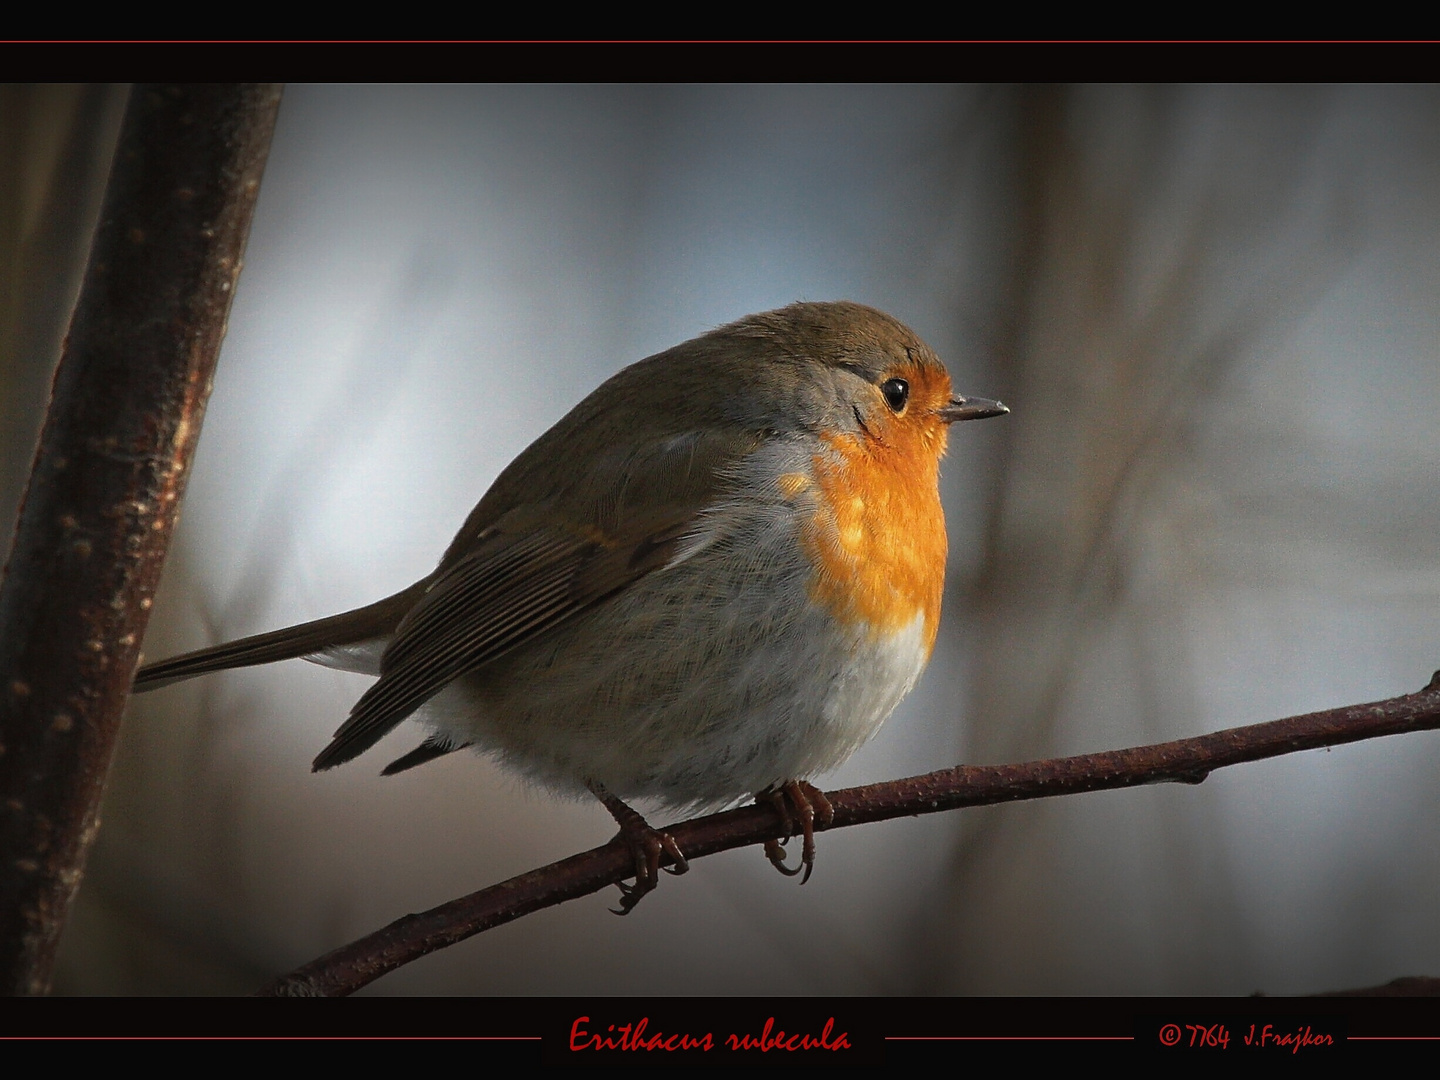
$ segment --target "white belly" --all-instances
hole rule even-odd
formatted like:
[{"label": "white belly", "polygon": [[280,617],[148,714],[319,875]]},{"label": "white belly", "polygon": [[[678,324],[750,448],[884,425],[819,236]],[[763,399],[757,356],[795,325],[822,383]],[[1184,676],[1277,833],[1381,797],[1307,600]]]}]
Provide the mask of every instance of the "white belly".
[{"label": "white belly", "polygon": [[622,799],[652,798],[679,809],[723,805],[789,780],[813,777],[839,765],[874,734],[918,677],[928,657],[922,616],[890,635],[878,636],[863,624],[844,627],[810,601],[811,571],[793,538],[794,517],[765,515],[753,518],[680,563],[649,575],[615,598],[447,688],[424,708],[421,718],[456,741],[471,741],[534,779],[563,790],[582,791],[587,781],[599,782]]}]

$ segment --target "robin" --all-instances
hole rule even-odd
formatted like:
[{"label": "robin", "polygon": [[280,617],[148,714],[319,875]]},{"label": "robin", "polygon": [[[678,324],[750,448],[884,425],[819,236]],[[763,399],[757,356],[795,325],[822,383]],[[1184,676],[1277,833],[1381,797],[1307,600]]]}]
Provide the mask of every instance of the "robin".
[{"label": "robin", "polygon": [[[953,395],[948,374],[932,350],[898,320],[865,305],[803,302],[739,320],[637,363],[606,381],[511,463],[475,507],[434,572],[400,593],[350,612],[193,652],[139,669],[136,692],[208,672],[296,657],[379,676],[313,763],[318,772],[354,759],[413,714],[431,730],[426,740],[383,770],[392,775],[468,746],[492,755],[560,791],[590,791],[610,810],[636,860],[635,886],[623,886],[622,915],[654,886],[665,854],[678,874],[689,867],[671,836],[652,829],[624,800],[649,797],[675,809],[711,808],[753,795],[777,805],[790,833],[803,832],[802,864],[807,880],[814,861],[814,824],[828,824],[830,805],[806,779],[838,766],[871,737],[917,680],[931,653],[939,621],[947,543],[937,475],[951,423],[1008,413],[1000,402]],[[779,843],[771,840],[766,856],[789,874]]]}]

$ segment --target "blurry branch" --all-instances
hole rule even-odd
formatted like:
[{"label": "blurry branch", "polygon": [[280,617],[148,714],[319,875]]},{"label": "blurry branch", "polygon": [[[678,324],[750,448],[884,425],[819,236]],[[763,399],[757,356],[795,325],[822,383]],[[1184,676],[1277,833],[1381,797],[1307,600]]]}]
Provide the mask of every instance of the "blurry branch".
[{"label": "blurry branch", "polygon": [[279,103],[279,89],[272,86],[207,85],[190,87],[136,87],[130,97],[83,284],[55,378],[48,410],[0,593],[0,918],[0,993],[41,993],[48,989],[56,945],[94,837],[102,788],[207,400]]},{"label": "blurry branch", "polygon": [[[1440,729],[1440,674],[1421,692],[1148,746],[1012,765],[960,766],[906,779],[827,793],[835,813],[830,829],[961,808],[1168,782],[1199,784],[1216,768],[1389,735]],[[538,910],[599,891],[634,875],[633,855],[617,840],[421,913],[403,917],[379,931],[333,951],[272,983],[262,994],[283,996],[342,996],[413,960]],[[778,812],[767,805],[753,805],[665,827],[689,861],[784,835]]]},{"label": "blurry branch", "polygon": [[1320,997],[1440,997],[1440,978],[1410,976],[1397,978],[1383,985],[1355,989],[1324,992],[1313,996]]},{"label": "blurry branch", "polygon": [[[1059,727],[1089,692],[1079,677],[1107,629],[1125,624],[1145,644],[1168,636],[1140,597],[1158,592],[1178,602],[1191,585],[1175,570],[1156,568],[1154,530],[1170,525],[1199,491],[1184,471],[1234,400],[1238,374],[1312,310],[1353,256],[1344,199],[1312,196],[1304,146],[1320,140],[1324,112],[1285,112],[1284,137],[1256,147],[1241,122],[1224,123],[1209,140],[1186,126],[1199,108],[1227,119],[1275,100],[1268,92],[1175,88],[1030,86],[1015,93],[1014,255],[998,296],[997,392],[1017,410],[1004,432],[985,536],[985,557],[966,595],[954,598],[970,620],[968,738],[972,757],[994,761],[1034,758],[1056,743]],[[974,815],[954,843],[945,887],[931,899],[917,985],[932,993],[964,992],[974,959],[988,947],[979,927],[1003,925],[1016,914],[991,888],[1002,861],[1016,894],[1026,894],[1015,855],[1053,841],[1061,827],[1038,806],[1028,813]],[[1185,685],[1149,669],[1137,653],[1135,686],[1168,682],[1154,709],[1134,713],[1154,726],[1190,708]],[[1060,947],[1063,920],[1032,914],[1032,956]],[[1182,543],[1164,549],[1171,568],[1195,550]],[[1136,741],[1164,737],[1153,727],[1128,736]],[[1022,873],[1038,873],[1045,860],[1035,858]],[[1059,910],[1043,897],[1036,909]]]},{"label": "blurry branch", "polygon": [[126,94],[125,88],[95,84],[84,86],[10,84],[0,88],[0,216],[0,536],[9,533],[31,460],[65,326],[74,304],[110,163]]},{"label": "blurry branch", "polygon": [[[977,740],[1003,757],[1049,741],[1080,654],[1098,620],[1126,601],[1137,525],[1188,447],[1188,440],[1221,408],[1225,379],[1268,338],[1278,338],[1311,310],[1347,262],[1342,205],[1334,204],[1304,241],[1286,237],[1287,216],[1257,223],[1216,164],[1174,224],[1174,250],[1159,268],[1141,271],[1153,244],[1142,235],[1151,216],[1181,212],[1164,199],[1180,90],[1169,88],[1104,91],[1038,85],[1020,90],[1017,109],[1019,175],[1026,178],[1017,209],[1019,243],[997,343],[1003,399],[1025,403],[1006,432],[985,541],[986,556],[969,600],[980,612],[981,633],[976,665]],[[1113,93],[1112,112],[1126,117],[1104,180],[1088,156],[1097,140],[1080,117],[1084,98]],[[1250,201],[1291,208],[1302,203],[1304,170],[1279,168],[1266,191],[1246,191]],[[1243,272],[1259,249],[1291,250],[1267,270]],[[1030,647],[1012,647],[1017,630]]]}]

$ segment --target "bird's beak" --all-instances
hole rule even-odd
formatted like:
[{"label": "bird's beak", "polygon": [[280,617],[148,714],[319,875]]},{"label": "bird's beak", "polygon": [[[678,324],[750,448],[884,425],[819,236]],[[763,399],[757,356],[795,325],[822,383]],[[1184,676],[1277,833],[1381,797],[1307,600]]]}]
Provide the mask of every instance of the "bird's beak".
[{"label": "bird's beak", "polygon": [[986,418],[1008,414],[1010,409],[1001,402],[977,397],[957,396],[936,412],[939,418],[947,423]]}]

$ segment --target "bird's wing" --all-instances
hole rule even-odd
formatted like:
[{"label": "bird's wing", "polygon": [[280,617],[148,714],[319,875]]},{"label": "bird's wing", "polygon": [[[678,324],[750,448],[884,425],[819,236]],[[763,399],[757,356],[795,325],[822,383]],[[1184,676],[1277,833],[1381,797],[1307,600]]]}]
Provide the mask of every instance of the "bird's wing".
[{"label": "bird's wing", "polygon": [[[316,771],[339,765],[361,754],[457,677],[504,655],[686,554],[681,545],[701,524],[716,489],[716,459],[734,451],[733,440],[676,439],[664,455],[621,463],[606,484],[591,484],[580,515],[574,506],[520,506],[466,540],[465,549],[448,554],[432,583],[397,628],[380,661],[380,679],[357,702],[351,714],[313,764]],[[630,501],[647,489],[651,497],[643,515]]]}]

